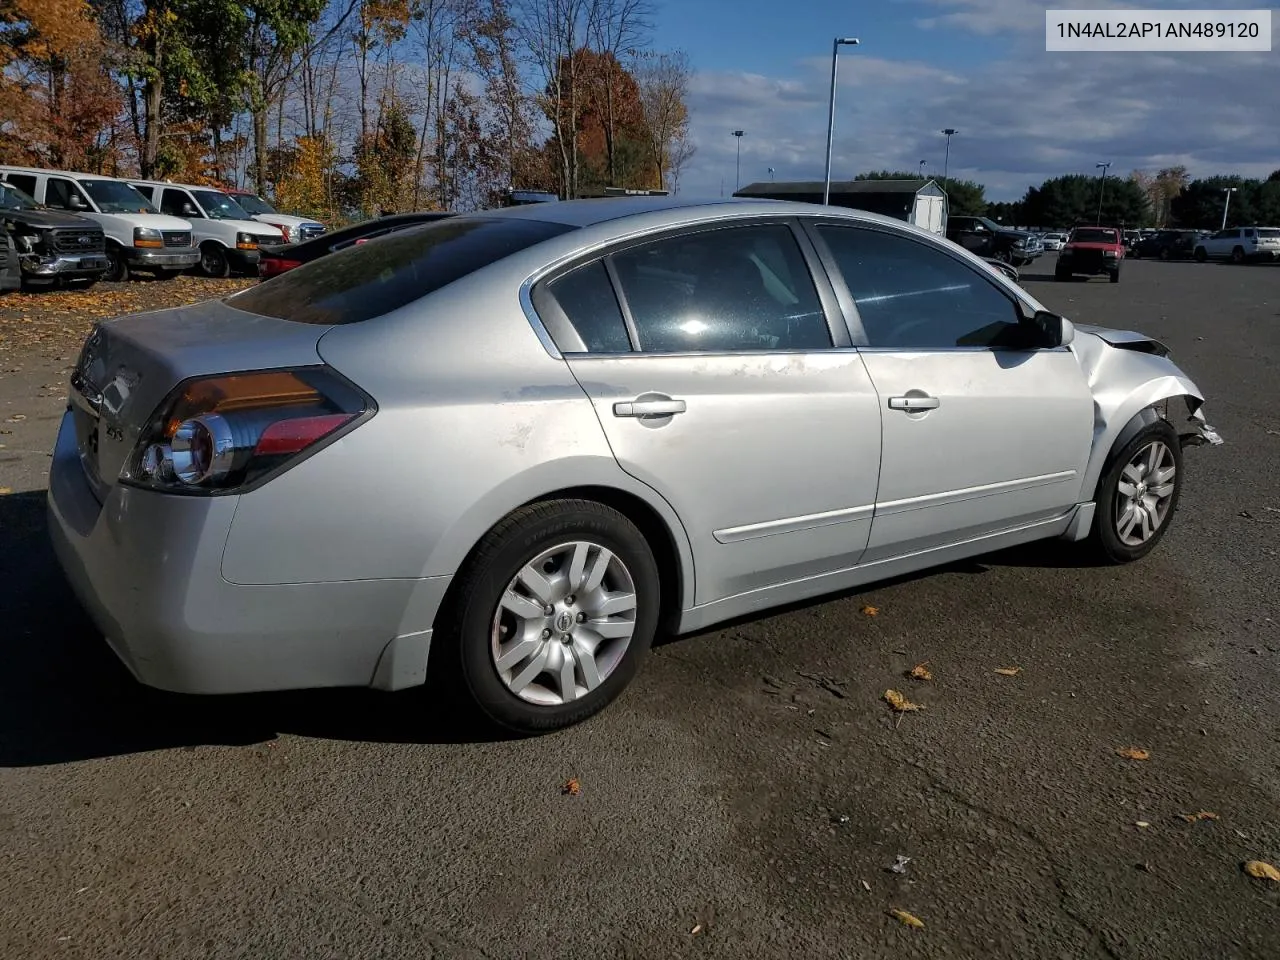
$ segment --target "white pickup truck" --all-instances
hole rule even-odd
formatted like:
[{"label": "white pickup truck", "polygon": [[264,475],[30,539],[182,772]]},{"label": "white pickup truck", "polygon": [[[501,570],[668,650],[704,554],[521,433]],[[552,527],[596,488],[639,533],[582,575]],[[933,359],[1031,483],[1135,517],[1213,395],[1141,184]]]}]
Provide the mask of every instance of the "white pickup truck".
[{"label": "white pickup truck", "polygon": [[1260,260],[1280,260],[1280,227],[1259,227],[1255,226],[1224,229],[1198,241],[1193,254],[1196,261],[1217,260],[1228,260],[1235,263],[1242,263]]}]

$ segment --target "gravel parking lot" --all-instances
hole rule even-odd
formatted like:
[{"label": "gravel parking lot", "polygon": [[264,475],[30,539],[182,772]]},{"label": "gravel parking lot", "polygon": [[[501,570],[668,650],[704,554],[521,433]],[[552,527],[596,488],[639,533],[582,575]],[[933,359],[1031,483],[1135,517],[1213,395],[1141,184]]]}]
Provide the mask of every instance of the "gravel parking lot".
[{"label": "gravel parking lot", "polygon": [[[1247,877],[1244,860],[1280,861],[1280,443],[1280,267],[1127,262],[1122,282],[1052,283],[1052,254],[1022,272],[1031,291],[1071,319],[1157,334],[1208,396],[1207,415],[1227,443],[1188,451],[1189,478],[1172,532],[1152,557],[1124,569],[1078,567],[1068,550],[1024,549],[661,645],[621,700],[594,720],[564,733],[523,742],[491,738],[459,725],[449,707],[416,695],[342,691],[208,700],[162,695],[134,685],[76,607],[46,545],[42,487],[69,371],[92,314],[142,308],[147,284],[61,298],[0,298],[0,957],[93,958],[850,957],[1173,958],[1280,957],[1280,883]],[[897,723],[881,698],[890,687],[925,706]],[[201,298],[233,285],[180,279],[176,298]],[[888,915],[897,908],[924,920],[916,929]],[[926,661],[932,682],[903,677]],[[1129,746],[1149,752],[1146,761],[1119,756]]]}]

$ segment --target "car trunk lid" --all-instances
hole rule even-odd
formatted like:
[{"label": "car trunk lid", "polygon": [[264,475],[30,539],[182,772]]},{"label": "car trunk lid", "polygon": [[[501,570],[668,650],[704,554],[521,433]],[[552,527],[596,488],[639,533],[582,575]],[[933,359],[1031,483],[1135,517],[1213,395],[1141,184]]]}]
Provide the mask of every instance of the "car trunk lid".
[{"label": "car trunk lid", "polygon": [[82,463],[95,493],[101,501],[117,480],[122,466],[162,401],[182,382],[191,378],[243,371],[320,364],[317,343],[329,327],[258,316],[234,308],[224,301],[213,300],[195,305],[128,316],[96,325],[85,345],[72,376],[69,396]]}]

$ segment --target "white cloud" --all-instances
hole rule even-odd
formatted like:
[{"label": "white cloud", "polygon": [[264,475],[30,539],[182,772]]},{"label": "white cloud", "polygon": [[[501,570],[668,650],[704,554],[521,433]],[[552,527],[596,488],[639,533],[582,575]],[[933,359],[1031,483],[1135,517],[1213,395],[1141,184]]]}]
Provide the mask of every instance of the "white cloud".
[{"label": "white cloud", "polygon": [[[960,129],[952,142],[950,175],[984,182],[992,199],[1011,199],[1050,176],[1073,172],[1094,173],[1095,162],[1112,161],[1112,174],[1184,163],[1194,175],[1231,172],[1261,177],[1280,166],[1280,97],[1272,54],[1046,54],[1042,44],[1034,57],[1014,48],[1008,58],[982,65],[965,74],[922,62],[879,59],[858,53],[841,57],[833,163],[835,180],[873,169],[915,170],[923,158],[930,176],[942,175],[944,138],[938,131],[946,125]],[[797,64],[793,77],[724,73],[697,74],[690,91],[691,129],[698,151],[682,179],[682,193],[705,195],[733,192],[735,177],[735,128],[747,131],[741,142],[742,184],[767,179],[770,166],[778,179],[821,179],[824,170],[830,60],[817,58]],[[933,0],[936,4],[986,16],[1032,6],[1016,0]]]}]

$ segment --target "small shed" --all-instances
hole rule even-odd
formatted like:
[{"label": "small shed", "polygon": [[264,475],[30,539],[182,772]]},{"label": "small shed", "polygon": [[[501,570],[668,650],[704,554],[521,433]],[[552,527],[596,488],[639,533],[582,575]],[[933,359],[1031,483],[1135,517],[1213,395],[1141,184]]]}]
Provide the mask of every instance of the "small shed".
[{"label": "small shed", "polygon": [[[864,210],[900,219],[940,235],[945,235],[947,215],[947,195],[933,179],[831,181],[829,199],[831,205]],[[788,200],[821,204],[823,199],[824,181],[755,182],[737,191],[735,197]]]}]

